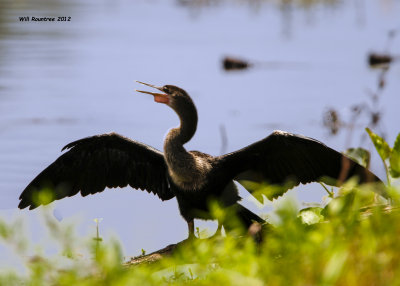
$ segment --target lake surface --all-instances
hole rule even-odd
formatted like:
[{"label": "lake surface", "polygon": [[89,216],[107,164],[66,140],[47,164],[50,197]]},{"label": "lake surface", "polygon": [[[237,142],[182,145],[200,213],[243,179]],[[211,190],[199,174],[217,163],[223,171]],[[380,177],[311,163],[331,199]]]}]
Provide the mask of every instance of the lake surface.
[{"label": "lake surface", "polygon": [[[199,114],[198,132],[186,147],[218,155],[221,149],[221,125],[225,128],[228,140],[227,151],[234,151],[266,136],[276,129],[303,134],[320,140],[338,150],[360,146],[371,149],[371,144],[362,135],[369,122],[368,114],[358,117],[352,136],[346,128],[333,137],[322,123],[323,114],[329,108],[337,109],[343,121],[350,121],[352,105],[364,103],[383,113],[377,131],[383,131],[391,145],[399,131],[400,83],[400,65],[393,64],[385,77],[386,84],[377,103],[373,104],[368,94],[376,90],[380,71],[368,68],[367,56],[372,50],[400,55],[400,2],[387,0],[329,1],[305,7],[300,5],[286,6],[268,2],[210,1],[56,1],[41,0],[34,3],[2,1],[0,7],[0,213],[6,221],[22,216],[28,223],[27,231],[31,236],[33,244],[45,241],[44,229],[40,223],[41,210],[17,210],[19,194],[36,175],[59,156],[61,148],[69,142],[84,137],[113,131],[161,149],[164,136],[168,129],[178,124],[177,115],[165,106],[155,104],[151,98],[135,92],[138,80],[158,85],[173,84],[183,88],[194,98]],[[187,234],[186,224],[179,214],[175,199],[164,203],[146,192],[126,188],[109,190],[83,199],[80,195],[53,203],[54,212],[61,224],[72,219],[79,222],[77,233],[92,236],[95,232],[94,218],[103,218],[99,230],[103,237],[118,236],[127,255],[138,255],[142,248],[151,251],[186,238]],[[258,63],[251,69],[233,72],[223,71],[221,61],[225,55],[237,56]],[[290,192],[302,202],[321,202],[325,192],[315,183]],[[18,20],[22,17],[72,17],[70,22],[28,22]],[[374,153],[371,169],[384,179],[384,170]],[[272,208],[270,203],[261,208],[248,200],[243,203],[259,213],[265,213]],[[397,30],[398,36],[388,43],[389,30]],[[201,227],[216,227],[202,223]]]}]

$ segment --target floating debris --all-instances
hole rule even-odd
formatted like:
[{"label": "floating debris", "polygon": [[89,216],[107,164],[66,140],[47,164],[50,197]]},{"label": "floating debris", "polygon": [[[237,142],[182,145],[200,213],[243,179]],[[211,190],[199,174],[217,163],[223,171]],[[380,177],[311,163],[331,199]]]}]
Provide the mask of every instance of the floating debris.
[{"label": "floating debris", "polygon": [[228,71],[235,70],[241,70],[246,69],[252,66],[252,64],[245,60],[240,59],[231,57],[225,57],[223,60],[223,66],[224,70]]},{"label": "floating debris", "polygon": [[225,71],[231,71],[244,70],[252,67],[256,67],[270,69],[280,69],[285,68],[283,69],[304,68],[307,64],[296,62],[290,62],[268,61],[252,61],[234,57],[230,56],[225,56],[222,61],[222,66]]},{"label": "floating debris", "polygon": [[393,58],[391,55],[387,54],[370,53],[368,57],[369,66],[374,67],[385,65],[389,65],[393,60]]}]

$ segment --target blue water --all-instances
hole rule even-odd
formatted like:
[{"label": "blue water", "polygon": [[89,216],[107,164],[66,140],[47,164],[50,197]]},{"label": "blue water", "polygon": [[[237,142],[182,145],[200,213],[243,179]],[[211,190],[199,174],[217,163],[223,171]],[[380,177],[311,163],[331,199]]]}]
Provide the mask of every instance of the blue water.
[{"label": "blue water", "polygon": [[[345,130],[332,137],[322,123],[323,112],[329,107],[337,109],[344,121],[350,119],[350,106],[364,102],[370,104],[367,90],[376,90],[379,71],[369,69],[366,59],[370,51],[387,51],[387,32],[393,28],[400,32],[400,5],[398,1],[359,0],[350,3],[318,4],[307,8],[296,6],[289,9],[270,3],[252,5],[242,2],[215,1],[210,6],[181,6],[179,1],[57,1],[44,0],[35,4],[3,1],[0,7],[0,174],[0,214],[6,220],[22,216],[29,224],[27,230],[33,245],[47,240],[40,219],[41,210],[30,211],[17,209],[19,194],[36,175],[59,156],[62,146],[74,140],[91,135],[114,131],[160,149],[167,130],[179,124],[176,115],[165,106],[154,103],[150,97],[133,92],[139,87],[135,80],[161,85],[172,84],[182,87],[193,97],[199,112],[198,132],[186,147],[218,155],[221,148],[220,125],[225,127],[228,140],[227,151],[234,151],[266,136],[276,128],[316,138],[339,150],[352,146],[372,147],[367,140],[362,140],[363,129],[368,123],[368,116],[360,116],[351,138]],[[162,202],[148,193],[125,188],[109,190],[83,199],[80,195],[51,204],[62,224],[72,220],[78,222],[77,234],[93,236],[95,232],[94,218],[101,217],[100,232],[103,237],[118,236],[127,256],[140,254],[141,248],[150,251],[187,238],[186,224],[179,214],[176,201]],[[399,131],[400,65],[393,65],[387,74],[385,88],[376,108],[383,112],[381,128],[392,143]],[[221,60],[226,55],[238,56],[256,62],[280,62],[280,67],[260,65],[246,71],[226,72],[221,68]],[[321,202],[325,192],[316,183],[290,193],[302,202]],[[71,22],[20,22],[18,16],[40,17],[57,16],[71,16]],[[383,167],[374,153],[371,169],[384,179]],[[400,34],[389,45],[389,52],[400,55]],[[264,214],[272,208],[270,202],[263,209],[247,200],[243,204]],[[200,223],[201,228],[216,226]]]}]

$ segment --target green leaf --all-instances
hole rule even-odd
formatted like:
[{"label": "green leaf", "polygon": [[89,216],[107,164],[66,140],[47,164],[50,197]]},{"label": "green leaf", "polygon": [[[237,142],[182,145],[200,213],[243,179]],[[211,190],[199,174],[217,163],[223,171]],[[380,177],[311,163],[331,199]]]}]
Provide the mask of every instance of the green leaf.
[{"label": "green leaf", "polygon": [[378,153],[382,159],[384,161],[389,158],[389,157],[391,153],[391,149],[387,142],[381,137],[378,135],[374,133],[368,128],[366,128],[366,130],[370,137]]},{"label": "green leaf", "polygon": [[400,177],[400,133],[399,133],[396,139],[391,153],[389,163],[390,161],[390,173],[393,178],[397,178]]},{"label": "green leaf", "polygon": [[267,186],[268,185],[264,184],[247,180],[239,180],[239,183],[255,197],[260,203],[264,203],[264,199],[262,195],[264,191],[264,190]]},{"label": "green leaf", "polygon": [[298,184],[294,181],[288,180],[282,185],[271,185],[265,182],[260,182],[262,183],[242,179],[237,181],[247,190],[261,203],[265,203],[264,196],[269,200],[272,200],[278,198]]},{"label": "green leaf", "polygon": [[303,223],[309,225],[321,222],[324,220],[324,216],[320,213],[323,209],[324,208],[316,207],[310,207],[300,210],[300,211],[298,215]]},{"label": "green leaf", "polygon": [[332,255],[331,256],[327,262],[324,270],[322,274],[322,280],[324,285],[335,285],[342,273],[346,264],[346,261],[350,255],[349,254],[348,250],[344,249],[340,249],[336,250],[336,249],[331,251]]},{"label": "green leaf", "polygon": [[361,148],[350,148],[345,151],[344,150],[344,154],[362,166],[366,168],[370,167],[369,166],[370,160],[370,153],[368,150]]},{"label": "green leaf", "polygon": [[55,198],[55,194],[53,189],[48,188],[44,188],[43,190],[37,191],[33,193],[32,198],[33,201],[36,206],[42,205],[46,205],[52,202]]}]

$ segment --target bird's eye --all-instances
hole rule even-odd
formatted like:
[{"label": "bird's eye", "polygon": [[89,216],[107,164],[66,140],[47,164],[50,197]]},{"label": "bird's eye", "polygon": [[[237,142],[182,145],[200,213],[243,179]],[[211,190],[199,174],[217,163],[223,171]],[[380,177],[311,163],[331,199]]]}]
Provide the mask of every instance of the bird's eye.
[{"label": "bird's eye", "polygon": [[169,88],[165,86],[163,87],[163,91],[167,93],[167,94],[171,93],[169,91]]}]

